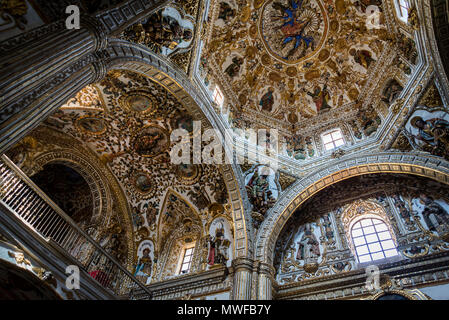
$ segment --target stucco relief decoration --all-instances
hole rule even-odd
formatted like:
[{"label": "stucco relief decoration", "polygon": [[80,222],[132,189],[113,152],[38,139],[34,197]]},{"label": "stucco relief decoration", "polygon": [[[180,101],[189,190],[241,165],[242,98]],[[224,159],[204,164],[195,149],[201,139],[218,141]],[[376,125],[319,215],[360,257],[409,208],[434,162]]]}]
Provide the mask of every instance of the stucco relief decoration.
[{"label": "stucco relief decoration", "polygon": [[62,106],[61,105],[61,109],[81,109],[104,110],[105,109],[103,98],[98,88],[94,85],[88,85],[76,94],[75,97],[68,100],[67,103]]},{"label": "stucco relief decoration", "polygon": [[25,29],[28,22],[25,16],[28,11],[28,3],[24,0],[2,0],[0,3],[0,14],[1,18],[0,23],[0,33],[11,29],[18,28],[21,30]]},{"label": "stucco relief decoration", "polygon": [[180,164],[176,166],[175,170],[177,179],[178,179],[182,182],[187,185],[191,185],[197,183],[201,175],[202,171],[201,166],[194,164]]},{"label": "stucco relief decoration", "polygon": [[401,175],[395,176],[385,174],[353,178],[326,189],[304,204],[290,219],[285,225],[276,243],[274,262],[278,283],[282,285],[311,279],[324,278],[329,275],[343,273],[358,268],[358,260],[352,235],[352,226],[361,219],[368,218],[381,219],[386,225],[389,232],[396,248],[396,254],[390,257],[391,261],[419,258],[431,254],[449,250],[448,240],[449,212],[449,200],[447,196],[447,186],[427,179]]},{"label": "stucco relief decoration", "polygon": [[[133,72],[112,70],[101,82],[95,85],[105,104],[105,108],[60,108],[44,124],[84,142],[90,148],[101,163],[110,169],[114,177],[122,185],[129,204],[134,232],[134,239],[136,243],[149,238],[155,239],[156,252],[162,238],[157,238],[159,215],[170,219],[162,208],[167,191],[170,188],[189,202],[192,207],[207,221],[210,216],[227,213],[228,192],[219,167],[214,165],[175,165],[170,162],[169,152],[171,145],[169,140],[170,134],[174,129],[182,128],[193,134],[193,122],[194,118],[168,89],[144,76]],[[17,159],[23,162],[28,161],[27,150],[34,152],[42,146],[30,137],[16,148]],[[108,128],[103,134],[94,134],[101,132],[103,124]],[[79,125],[80,119],[87,122]]]},{"label": "stucco relief decoration", "polygon": [[417,218],[419,225],[429,231],[435,236],[446,242],[449,242],[449,204],[447,200],[443,198],[436,198],[424,193],[420,193],[417,197],[412,200],[412,211]]},{"label": "stucco relief decoration", "polygon": [[425,108],[419,108],[410,118],[405,127],[404,132],[409,140],[410,143],[414,149],[424,151],[434,155],[449,159],[449,115],[446,110],[439,108],[432,110]]},{"label": "stucco relief decoration", "polygon": [[232,233],[230,228],[229,223],[226,218],[220,217],[212,222],[210,226],[209,233],[207,237],[208,247],[208,252],[207,263],[210,268],[224,266],[230,266],[232,259]]},{"label": "stucco relief decoration", "polygon": [[146,46],[156,53],[168,56],[187,48],[191,45],[194,34],[194,25],[192,19],[188,18],[184,19],[181,13],[175,8],[169,6],[158,11],[139,23],[130,27],[124,31],[121,37],[127,40],[135,42]]},{"label": "stucco relief decoration", "polygon": [[148,174],[142,171],[139,171],[134,174],[133,180],[134,178],[134,185],[137,191],[143,194],[148,194],[152,192],[154,188],[153,184]]},{"label": "stucco relief decoration", "polygon": [[272,168],[261,165],[253,168],[245,177],[245,184],[249,200],[252,205],[252,211],[253,223],[257,228],[265,218],[266,213],[275,203],[279,195],[279,190],[277,180],[276,173]]},{"label": "stucco relief decoration", "polygon": [[[310,0],[254,1],[250,3],[238,0],[212,1],[210,13],[211,22],[208,39],[200,60],[200,72],[205,79],[213,78],[234,107],[230,112],[230,125],[237,128],[268,126],[296,133],[313,119],[313,123],[328,121],[329,117],[338,116],[335,110],[340,109],[340,115],[348,112],[374,90],[370,83],[388,76],[385,72],[377,72],[379,68],[387,70],[386,57],[394,55],[395,46],[401,45],[405,54],[411,55],[408,41],[388,30],[382,1],[334,1]],[[375,27],[366,24],[370,17],[369,6],[378,6],[379,20]]]},{"label": "stucco relief decoration", "polygon": [[287,279],[298,281],[307,279],[313,277],[322,276],[331,272],[327,267],[318,269],[326,260],[326,255],[327,245],[322,236],[324,230],[321,230],[320,221],[310,223],[306,223],[299,226],[294,222],[289,229],[289,235],[284,240],[284,248],[278,271],[279,276],[278,280],[282,284]]},{"label": "stucco relief decoration", "polygon": [[297,63],[316,53],[322,46],[327,35],[328,27],[327,14],[321,2],[317,1],[290,0],[278,1],[265,1],[260,18],[259,26],[259,30],[263,37],[265,46],[274,58],[283,60],[289,63]]}]

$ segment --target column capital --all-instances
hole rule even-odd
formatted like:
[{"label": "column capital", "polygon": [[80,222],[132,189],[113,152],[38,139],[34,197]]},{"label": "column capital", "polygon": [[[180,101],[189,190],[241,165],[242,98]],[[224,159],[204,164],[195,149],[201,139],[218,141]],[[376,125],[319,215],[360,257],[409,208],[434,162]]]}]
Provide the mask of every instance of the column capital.
[{"label": "column capital", "polygon": [[232,265],[235,271],[246,270],[252,272],[253,270],[253,268],[254,260],[253,260],[249,258],[239,257],[241,258],[236,258],[232,261]]},{"label": "column capital", "polygon": [[95,40],[95,47],[94,52],[106,49],[108,42],[107,38],[108,34],[106,29],[102,23],[100,22],[98,18],[85,14],[81,14],[81,27],[85,27],[93,36]]},{"label": "column capital", "polygon": [[96,60],[91,63],[91,69],[93,74],[92,83],[96,83],[100,81],[104,78],[105,78],[109,70],[109,67],[107,62],[102,52],[98,52],[93,54],[96,59]]},{"label": "column capital", "polygon": [[257,262],[259,263],[259,267],[258,270],[260,274],[264,274],[269,276],[273,278],[276,272],[275,268],[271,265],[267,263],[263,262]]}]

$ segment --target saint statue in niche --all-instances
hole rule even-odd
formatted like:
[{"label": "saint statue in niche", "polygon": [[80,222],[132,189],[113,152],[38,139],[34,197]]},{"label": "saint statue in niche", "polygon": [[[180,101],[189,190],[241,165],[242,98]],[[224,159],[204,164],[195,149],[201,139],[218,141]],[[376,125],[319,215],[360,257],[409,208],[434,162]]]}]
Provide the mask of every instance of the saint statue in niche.
[{"label": "saint statue in niche", "polygon": [[[319,27],[323,23],[319,6],[315,3],[300,0],[298,1],[292,0],[290,1],[275,1],[272,5],[265,8],[267,12],[263,14],[266,21],[262,24],[262,30],[265,30],[264,38],[268,38],[268,42],[277,54],[286,60],[297,60],[305,57],[310,52],[314,51],[322,35]],[[269,34],[276,34],[276,37],[270,37]]]},{"label": "saint statue in niche", "polygon": [[439,236],[443,237],[445,239],[449,239],[449,215],[446,210],[431,197],[424,194],[420,194],[419,198],[421,203],[425,206],[422,212],[423,217],[425,222],[428,226],[429,230],[437,232]]},{"label": "saint statue in niche", "polygon": [[417,116],[411,119],[411,125],[418,129],[418,135],[413,135],[414,138],[422,142],[424,151],[428,151],[435,155],[442,156],[449,159],[449,122],[443,119],[439,118],[435,118],[427,120],[423,120],[423,117]]},{"label": "saint statue in niche", "polygon": [[320,252],[319,243],[316,238],[311,228],[310,224],[306,224],[304,233],[301,239],[298,243],[299,246],[296,257],[297,260],[304,260],[304,270],[309,273],[315,273],[318,268],[318,259],[320,256]]},{"label": "saint statue in niche", "polygon": [[135,277],[140,280],[146,283],[148,277],[150,277],[152,272],[152,260],[150,256],[150,248],[146,247],[143,251],[143,255],[138,260],[135,273],[134,274]]},{"label": "saint statue in niche", "polygon": [[219,227],[215,230],[215,234],[214,238],[209,235],[207,239],[209,243],[208,265],[222,265],[226,266],[227,261],[229,258],[228,253],[228,249],[230,245],[230,241],[224,238],[224,227],[222,222]]},{"label": "saint statue in niche", "polygon": [[247,183],[246,188],[248,192],[249,199],[253,207],[253,212],[256,212],[261,215],[264,216],[268,209],[271,208],[276,201],[270,188],[270,183],[268,180],[268,174],[259,174],[259,170],[257,168],[253,175]]}]

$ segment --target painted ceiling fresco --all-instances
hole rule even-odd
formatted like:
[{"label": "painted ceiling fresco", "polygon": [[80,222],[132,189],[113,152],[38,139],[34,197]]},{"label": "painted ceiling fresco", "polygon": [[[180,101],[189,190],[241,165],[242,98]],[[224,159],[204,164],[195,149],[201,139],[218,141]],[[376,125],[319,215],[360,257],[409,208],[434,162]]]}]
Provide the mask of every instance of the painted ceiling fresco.
[{"label": "painted ceiling fresco", "polygon": [[168,58],[185,72],[188,73],[196,56],[195,48],[198,43],[198,36],[199,28],[196,27],[200,20],[205,1],[197,0],[179,0],[171,3],[126,29],[120,36],[120,38],[145,46],[152,51]]},{"label": "painted ceiling fresco", "polygon": [[[233,127],[276,128],[286,133],[300,133],[338,119],[345,119],[358,135],[368,137],[373,131],[365,132],[368,120],[375,121],[382,109],[387,109],[399,96],[417,59],[415,44],[411,36],[396,29],[390,30],[391,23],[387,24],[387,10],[395,10],[391,3],[386,4],[379,0],[352,1],[334,0],[260,0],[250,1],[236,0],[212,0],[208,18],[206,42],[201,58],[200,74],[219,85],[227,99],[231,109],[230,120]],[[376,19],[372,14],[373,6],[378,9]]]},{"label": "painted ceiling fresco", "polygon": [[108,166],[125,191],[131,208],[135,234],[136,248],[141,241],[152,242],[151,256],[157,257],[158,249],[162,250],[167,238],[185,222],[181,212],[198,218],[192,219],[201,231],[200,235],[204,236],[206,224],[221,215],[230,219],[227,190],[219,166],[213,165],[175,165],[170,162],[170,150],[173,144],[170,140],[170,134],[173,129],[183,128],[192,133],[192,118],[180,102],[164,87],[141,75],[126,71],[112,71],[99,83],[85,88],[74,98],[70,100],[46,121],[45,125],[68,134],[82,142],[97,154],[101,161]]}]

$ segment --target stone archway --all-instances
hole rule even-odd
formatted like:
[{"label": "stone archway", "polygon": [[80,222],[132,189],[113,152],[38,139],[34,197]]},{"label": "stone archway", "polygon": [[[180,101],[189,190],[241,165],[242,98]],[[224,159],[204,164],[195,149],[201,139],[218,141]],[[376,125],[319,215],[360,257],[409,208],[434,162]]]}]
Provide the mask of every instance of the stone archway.
[{"label": "stone archway", "polygon": [[[93,212],[91,221],[97,223],[103,223],[107,221],[108,215],[111,211],[111,201],[109,191],[107,187],[95,168],[85,159],[80,155],[70,150],[55,150],[39,155],[35,160],[36,167],[43,168],[46,166],[56,164],[65,166],[71,168],[82,176],[89,186],[91,195],[93,196]],[[35,174],[38,174],[42,171],[40,171]]]},{"label": "stone archway", "polygon": [[[109,45],[105,51],[107,70],[111,70],[115,69],[132,71],[145,76],[163,86],[179,100],[189,112],[195,120],[201,121],[204,128],[217,128],[223,133],[225,129],[221,124],[210,103],[204,96],[200,95],[197,89],[191,84],[189,79],[170,62],[146,49],[126,41],[117,39],[109,39]],[[252,257],[253,253],[253,246],[252,239],[253,229],[251,221],[251,217],[246,214],[248,205],[248,201],[244,198],[246,195],[243,184],[239,182],[244,180],[236,164],[223,164],[221,167],[224,180],[227,188],[230,201],[233,220],[235,228],[234,241],[235,258]]]},{"label": "stone archway", "polygon": [[[83,147],[79,141],[61,132],[51,129],[46,125],[34,131],[28,136],[35,141],[35,145],[25,152],[27,160],[22,163],[21,168],[27,175],[31,175],[41,170],[45,165],[58,163],[63,164],[75,170],[85,179],[88,184],[94,199],[94,212],[91,222],[96,225],[95,232],[90,236],[98,241],[97,237],[100,237],[103,232],[114,223],[118,223],[122,228],[127,250],[126,261],[126,265],[131,269],[134,262],[136,250],[132,225],[131,211],[122,188],[108,167],[91,151]],[[120,221],[113,221],[114,212]]]},{"label": "stone archway", "polygon": [[311,174],[299,181],[285,193],[280,198],[273,208],[268,212],[268,216],[260,227],[256,240],[256,259],[272,266],[273,260],[275,243],[282,229],[288,220],[297,209],[306,201],[325,188],[338,182],[357,176],[380,173],[399,173],[420,176],[429,178],[445,184],[449,184],[449,163],[441,158],[419,154],[389,153],[385,152],[377,155],[368,155],[360,156],[336,162],[329,166]]}]

